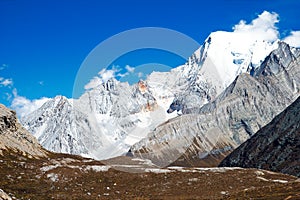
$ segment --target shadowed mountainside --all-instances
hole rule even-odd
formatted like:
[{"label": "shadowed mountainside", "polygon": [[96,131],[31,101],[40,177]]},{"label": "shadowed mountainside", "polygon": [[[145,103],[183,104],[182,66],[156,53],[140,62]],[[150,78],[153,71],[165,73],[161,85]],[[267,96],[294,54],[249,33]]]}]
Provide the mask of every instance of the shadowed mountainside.
[{"label": "shadowed mountainside", "polygon": [[255,135],[240,146],[221,162],[220,166],[234,166],[252,168],[258,168],[270,170],[293,175],[300,177],[300,97],[296,101],[285,110],[277,116],[267,125],[258,131]]}]

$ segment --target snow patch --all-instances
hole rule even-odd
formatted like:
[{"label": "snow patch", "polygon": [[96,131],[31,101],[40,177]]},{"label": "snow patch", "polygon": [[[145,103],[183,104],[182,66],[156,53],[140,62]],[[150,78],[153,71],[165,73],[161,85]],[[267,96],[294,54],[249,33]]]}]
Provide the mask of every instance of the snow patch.
[{"label": "snow patch", "polygon": [[272,180],[273,182],[282,183],[288,183],[288,181],[286,180]]},{"label": "snow patch", "polygon": [[264,181],[269,182],[269,180],[265,178],[258,176],[257,175],[257,179],[263,180]]},{"label": "snow patch", "polygon": [[263,175],[265,174],[261,171],[255,171],[255,174],[259,176]]},{"label": "snow patch", "polygon": [[88,166],[84,169],[88,170],[92,170],[96,172],[106,172],[107,171],[112,167],[110,166],[105,165],[101,166],[96,165],[92,166]]},{"label": "snow patch", "polygon": [[147,168],[146,167],[145,172],[158,173],[156,174],[163,173],[169,173],[174,171],[167,169],[150,168]]},{"label": "snow patch", "polygon": [[49,173],[48,175],[47,173],[47,178],[49,178],[52,182],[56,182],[59,181],[58,175],[54,173]]}]

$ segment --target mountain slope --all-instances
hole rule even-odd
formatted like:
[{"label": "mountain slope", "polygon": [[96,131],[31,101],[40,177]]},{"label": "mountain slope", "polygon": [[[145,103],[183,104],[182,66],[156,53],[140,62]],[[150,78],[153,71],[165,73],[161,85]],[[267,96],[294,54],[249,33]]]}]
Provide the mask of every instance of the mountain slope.
[{"label": "mountain slope", "polygon": [[0,155],[6,152],[11,152],[20,153],[28,157],[46,157],[47,153],[39,144],[35,138],[25,129],[21,125],[17,120],[16,113],[13,111],[8,109],[4,105],[0,104]]},{"label": "mountain slope", "polygon": [[127,152],[131,145],[143,138],[153,128],[175,114],[167,114],[164,108],[157,104],[156,100],[148,89],[148,86],[142,81],[132,86],[127,83],[123,83],[113,79],[94,88],[88,90],[78,99],[71,100],[61,96],[58,96],[47,102],[40,108],[32,113],[22,118],[22,122],[27,129],[34,135],[45,148],[57,152],[68,153],[82,155],[99,159],[104,159],[121,155]]},{"label": "mountain slope", "polygon": [[277,116],[267,125],[261,129],[251,138],[241,145],[221,162],[220,166],[235,166],[251,168],[258,168],[270,170],[293,175],[300,177],[300,97],[294,103]]},{"label": "mountain slope", "polygon": [[72,100],[68,100],[66,97],[58,96],[53,99],[47,102],[39,109],[22,119],[24,127],[29,131],[33,133],[43,147],[44,147],[55,152],[67,153],[76,154],[81,154],[83,155],[88,154],[89,150],[86,144],[88,144],[91,146],[101,145],[102,142],[105,142],[104,138],[101,139],[88,133],[94,133],[94,127],[89,123],[87,115],[83,113],[78,110],[74,109]]},{"label": "mountain slope", "polygon": [[184,113],[188,110],[196,107],[200,107],[206,103],[213,100],[231,84],[238,75],[256,69],[262,62],[270,52],[278,47],[278,41],[272,42],[254,39],[243,34],[234,32],[216,31],[218,32],[211,33],[204,43],[190,58],[186,65],[173,69],[188,80],[189,80],[185,89],[175,94],[175,98],[168,112],[178,111]]},{"label": "mountain slope", "polygon": [[[216,166],[228,154],[239,145],[249,138],[257,131],[272,120],[275,116],[281,112],[295,100],[299,95],[300,87],[296,83],[300,83],[300,50],[290,48],[286,43],[279,43],[279,47],[270,54],[263,63],[255,72],[255,77],[245,74],[239,75],[233,83],[211,103],[207,103],[203,107],[186,110],[187,114],[171,120],[160,126],[148,135],[148,137],[133,145],[130,151],[135,156],[150,159],[156,164],[163,166],[171,164],[178,165]],[[268,70],[275,68],[279,70]],[[275,63],[273,58],[277,58]]]},{"label": "mountain slope", "polygon": [[210,35],[205,42],[189,59],[187,63],[168,72],[154,72],[145,80],[131,86],[127,83],[123,83],[112,79],[88,90],[78,99],[69,100],[62,97],[56,97],[45,104],[39,109],[21,119],[22,123],[39,141],[46,149],[58,152],[77,154],[92,157],[98,159],[104,159],[125,154],[132,145],[144,138],[160,124],[183,113],[187,113],[191,110],[215,99],[235,78],[238,74],[248,71],[260,65],[261,61],[279,44],[260,40],[249,40],[242,35],[226,32],[215,32]]}]

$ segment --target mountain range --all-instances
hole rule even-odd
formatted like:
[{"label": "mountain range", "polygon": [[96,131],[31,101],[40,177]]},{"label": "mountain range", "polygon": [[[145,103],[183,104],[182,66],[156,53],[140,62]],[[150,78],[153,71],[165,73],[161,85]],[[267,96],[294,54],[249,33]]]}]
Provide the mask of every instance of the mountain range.
[{"label": "mountain range", "polygon": [[[228,86],[240,75],[244,73],[258,73],[257,71],[267,56],[281,44],[279,41],[254,40],[246,37],[242,34],[230,32],[219,31],[211,34],[200,48],[188,59],[187,63],[168,72],[152,72],[146,80],[130,85],[126,82],[121,82],[115,79],[111,79],[96,87],[88,89],[79,99],[68,99],[62,96],[58,96],[48,101],[40,108],[22,118],[21,121],[25,128],[35,136],[43,147],[51,151],[81,155],[98,159],[105,159],[126,154],[129,150],[138,152],[138,146],[143,148],[141,144],[151,137],[152,133],[165,126],[167,136],[169,121],[173,122],[177,120],[182,121],[193,119],[191,124],[195,124],[198,120],[202,120],[200,114],[205,111],[197,111],[205,104],[215,102]],[[230,149],[235,147],[248,137],[242,134],[233,140],[229,138],[222,147]],[[280,106],[268,119],[269,120],[290,103],[291,99]],[[192,142],[194,133],[189,134],[187,142],[182,144],[185,150]],[[184,131],[185,135],[192,130]],[[209,146],[215,146],[215,141]],[[198,116],[191,117],[192,113]],[[206,152],[200,156],[205,157]]]},{"label": "mountain range", "polygon": [[199,106],[185,111],[186,114],[172,119],[156,128],[153,132],[149,133],[148,137],[133,145],[130,150],[133,155],[151,160],[156,164],[163,166],[170,164],[177,165],[215,166],[227,155],[238,146],[256,133],[261,128],[268,123],[294,101],[299,95],[299,87],[300,75],[299,71],[300,51],[290,47],[283,42],[279,42],[278,48],[272,51],[266,58],[259,67],[254,70],[251,74],[245,73],[238,75],[234,81],[214,100],[200,107]]},{"label": "mountain range", "polygon": [[0,104],[0,199],[111,199],[121,198],[128,199],[139,198],[222,199],[298,199],[300,195],[299,141],[300,99],[300,49],[294,48],[281,41],[253,40],[237,33],[215,32],[210,35],[203,44],[188,60],[185,64],[166,72],[153,72],[144,80],[132,85],[113,78],[86,90],[80,98],[73,100],[60,95],[48,101],[35,111],[18,120],[15,112]]}]

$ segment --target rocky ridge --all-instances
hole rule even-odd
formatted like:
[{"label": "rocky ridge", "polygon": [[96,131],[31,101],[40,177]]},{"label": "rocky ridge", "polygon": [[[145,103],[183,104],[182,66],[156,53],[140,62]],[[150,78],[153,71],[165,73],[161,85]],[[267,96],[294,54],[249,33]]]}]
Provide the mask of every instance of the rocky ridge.
[{"label": "rocky ridge", "polygon": [[227,155],[234,149],[252,136],[261,128],[268,123],[294,101],[299,95],[299,85],[295,84],[300,82],[300,50],[293,48],[280,41],[278,49],[274,50],[265,60],[260,67],[255,70],[250,75],[246,73],[239,75],[231,85],[213,101],[201,107],[196,107],[186,111],[186,115],[180,116],[165,123],[158,127],[144,139],[132,146],[131,153],[135,156],[150,159],[156,164],[163,166],[170,164],[177,165],[216,166]]},{"label": "rocky ridge", "polygon": [[293,175],[300,177],[300,101],[300,97],[294,103],[277,116],[268,124],[257,132],[254,136],[241,145],[221,162],[220,166],[236,166],[248,168],[257,168],[270,170]]},{"label": "rocky ridge", "polygon": [[26,156],[31,157],[43,157],[47,155],[47,151],[42,148],[34,136],[31,134],[18,122],[17,117],[15,112],[5,107],[4,105],[0,104],[0,154],[3,154],[3,152],[8,151],[19,152]]}]

